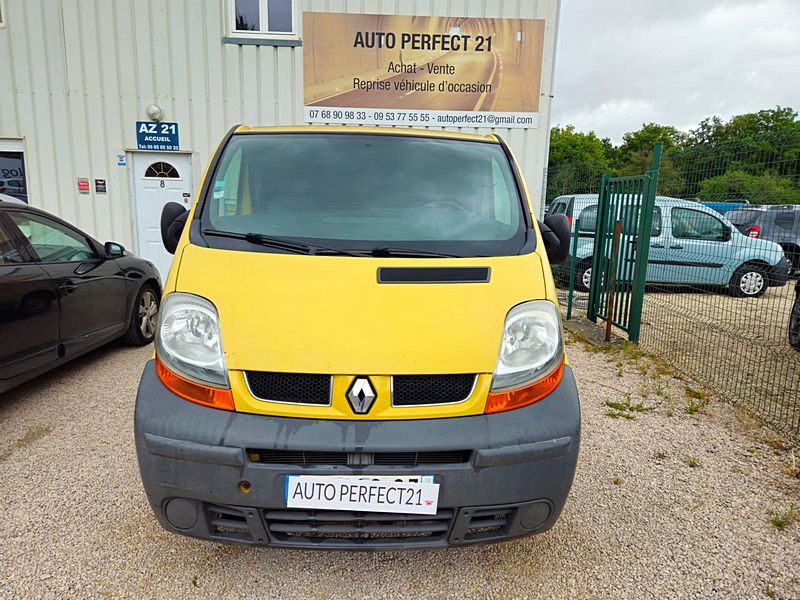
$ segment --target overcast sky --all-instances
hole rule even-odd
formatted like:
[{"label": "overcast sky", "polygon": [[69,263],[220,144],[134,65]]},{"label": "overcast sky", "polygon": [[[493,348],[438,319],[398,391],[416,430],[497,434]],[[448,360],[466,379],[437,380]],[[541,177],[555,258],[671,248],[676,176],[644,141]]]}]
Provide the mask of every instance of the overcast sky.
[{"label": "overcast sky", "polygon": [[687,130],[695,127],[701,119],[715,114],[727,118],[733,115],[781,105],[800,108],[800,0],[562,0],[557,52],[552,124],[572,124],[582,131],[594,130],[598,135],[619,142],[623,134],[651,121]]}]

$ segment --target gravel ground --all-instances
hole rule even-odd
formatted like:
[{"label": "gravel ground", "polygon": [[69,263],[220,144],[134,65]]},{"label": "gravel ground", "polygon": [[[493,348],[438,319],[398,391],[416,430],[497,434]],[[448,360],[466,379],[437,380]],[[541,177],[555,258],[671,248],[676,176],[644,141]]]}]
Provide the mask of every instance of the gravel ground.
[{"label": "gravel ground", "polygon": [[390,553],[317,553],[219,545],[172,535],[160,529],[151,514],[139,482],[132,436],[133,403],[139,372],[151,349],[106,348],[0,397],[0,598],[197,598],[282,597],[343,598],[361,597],[588,598],[653,597],[688,598],[800,598],[800,523],[796,519],[780,529],[771,523],[772,514],[787,511],[792,501],[800,507],[800,480],[792,473],[789,446],[741,418],[729,405],[712,401],[698,413],[688,415],[685,383],[662,373],[668,370],[636,356],[596,351],[574,341],[569,350],[581,393],[584,436],[574,489],[559,523],[547,534],[499,545],[426,552]]},{"label": "gravel ground", "polygon": [[[787,335],[788,322],[795,296],[795,282],[791,282],[785,286],[770,289],[760,298],[735,298],[717,290],[700,290],[696,288],[661,288],[650,286],[645,296],[640,342],[642,347],[654,353],[731,402],[743,403],[779,431],[800,436],[800,354],[788,344]],[[589,294],[577,292],[575,296],[574,316],[585,317]],[[562,306],[566,306],[566,291],[561,290]]]},{"label": "gravel ground", "polygon": [[689,291],[661,291],[646,294],[643,312],[641,344],[733,401],[746,403],[762,417],[784,431],[800,434],[800,354],[788,344],[787,328],[795,295],[794,281],[784,287],[770,288],[761,298],[734,298],[722,293]]}]

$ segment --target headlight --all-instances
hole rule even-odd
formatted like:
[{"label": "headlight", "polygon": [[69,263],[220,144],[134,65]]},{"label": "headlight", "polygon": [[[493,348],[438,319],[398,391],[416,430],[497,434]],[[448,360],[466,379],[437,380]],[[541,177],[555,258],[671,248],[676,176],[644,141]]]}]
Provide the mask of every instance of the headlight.
[{"label": "headlight", "polygon": [[170,370],[192,381],[219,387],[228,387],[227,373],[221,341],[218,315],[216,309],[212,303],[201,297],[184,293],[173,293],[164,297],[156,339],[156,352],[158,357]]},{"label": "headlight", "polygon": [[502,392],[522,387],[540,379],[555,369],[563,361],[563,347],[560,315],[557,307],[553,302],[538,300],[523,303],[513,308],[506,317],[500,350],[490,392]]}]

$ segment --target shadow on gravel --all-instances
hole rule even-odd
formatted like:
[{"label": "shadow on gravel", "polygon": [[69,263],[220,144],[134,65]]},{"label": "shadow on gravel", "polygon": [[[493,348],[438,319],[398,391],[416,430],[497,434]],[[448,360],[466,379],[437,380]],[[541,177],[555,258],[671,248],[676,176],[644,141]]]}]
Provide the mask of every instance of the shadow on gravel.
[{"label": "shadow on gravel", "polygon": [[137,349],[126,345],[120,340],[115,340],[88,353],[58,366],[28,381],[0,394],[0,410],[12,406],[18,401],[23,401],[27,398],[38,395],[48,387],[57,384],[65,384],[72,377],[79,374],[81,370],[95,367],[104,359],[118,352],[133,351]]}]

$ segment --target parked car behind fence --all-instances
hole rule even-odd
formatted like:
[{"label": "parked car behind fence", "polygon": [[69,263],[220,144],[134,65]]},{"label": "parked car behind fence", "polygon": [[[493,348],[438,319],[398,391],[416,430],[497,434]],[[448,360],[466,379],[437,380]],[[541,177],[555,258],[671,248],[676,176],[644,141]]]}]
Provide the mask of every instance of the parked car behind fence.
[{"label": "parked car behind fence", "polygon": [[800,270],[800,205],[772,205],[766,206],[752,205],[729,212],[725,215],[740,232],[748,237],[772,241],[780,245],[791,262],[794,270]]},{"label": "parked car behind fence", "polygon": [[724,199],[726,200],[706,201],[699,201],[699,203],[723,215],[731,211],[750,204],[749,200],[745,199]]},{"label": "parked car behind fence", "polygon": [[[763,294],[769,286],[784,286],[790,273],[790,264],[781,247],[773,242],[744,235],[726,219],[712,209],[696,202],[661,196],[657,196],[655,203],[651,232],[646,281],[650,283],[715,286],[727,286],[731,295],[742,297],[757,297]],[[551,206],[549,214],[566,214],[573,230],[579,226],[576,260],[575,285],[579,291],[588,291],[590,285],[598,202],[598,194],[580,194],[558,197]],[[628,233],[639,222],[633,211],[623,209],[623,232]],[[567,265],[560,268],[562,278],[566,275]]]}]

